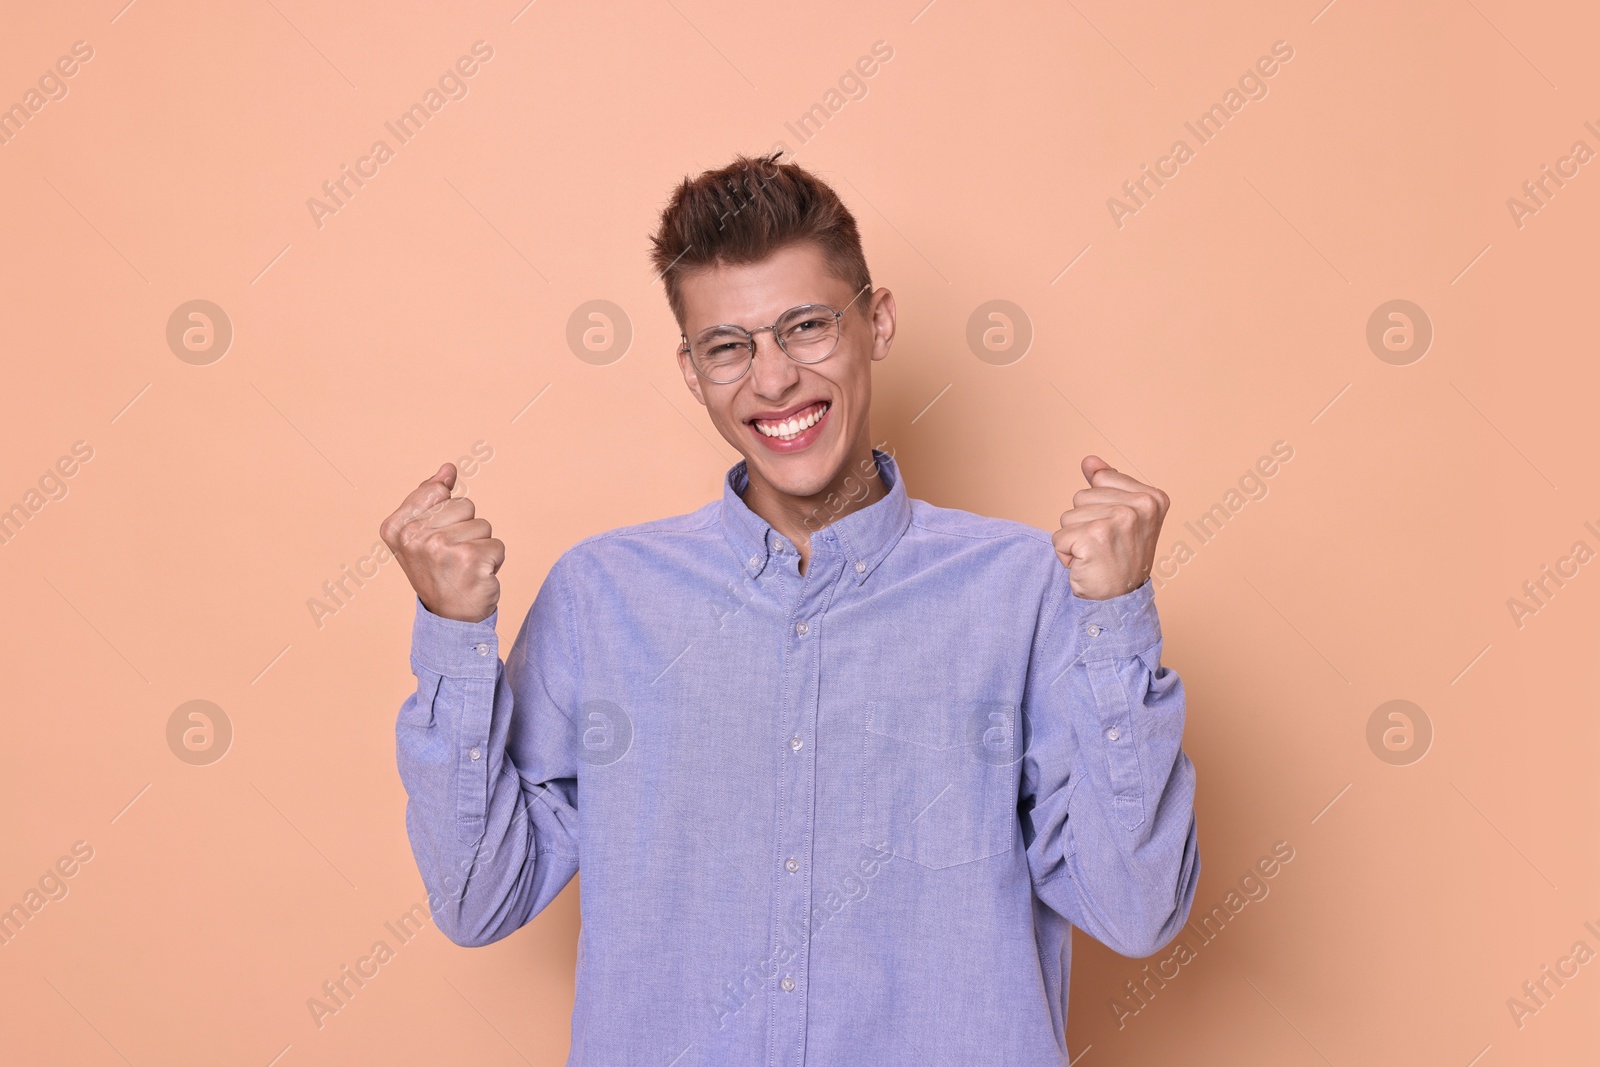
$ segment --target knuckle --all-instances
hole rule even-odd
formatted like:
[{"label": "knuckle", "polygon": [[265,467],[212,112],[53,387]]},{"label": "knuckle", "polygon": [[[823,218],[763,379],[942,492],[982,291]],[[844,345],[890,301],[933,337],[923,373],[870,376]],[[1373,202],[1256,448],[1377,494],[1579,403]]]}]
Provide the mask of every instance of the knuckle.
[{"label": "knuckle", "polygon": [[415,529],[413,539],[413,551],[433,561],[447,560],[450,556],[450,545],[441,538],[437,529]]}]

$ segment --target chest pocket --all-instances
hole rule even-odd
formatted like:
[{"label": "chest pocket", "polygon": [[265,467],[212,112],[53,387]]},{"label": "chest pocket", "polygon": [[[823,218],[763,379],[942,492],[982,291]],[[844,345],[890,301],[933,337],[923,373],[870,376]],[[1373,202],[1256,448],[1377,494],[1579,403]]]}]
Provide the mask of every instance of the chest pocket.
[{"label": "chest pocket", "polygon": [[873,848],[884,844],[892,854],[929,868],[942,869],[1008,852],[1017,838],[1016,773],[1020,755],[1017,706],[1001,701],[951,700],[947,698],[934,701],[869,701],[865,707],[862,824],[863,844]]}]

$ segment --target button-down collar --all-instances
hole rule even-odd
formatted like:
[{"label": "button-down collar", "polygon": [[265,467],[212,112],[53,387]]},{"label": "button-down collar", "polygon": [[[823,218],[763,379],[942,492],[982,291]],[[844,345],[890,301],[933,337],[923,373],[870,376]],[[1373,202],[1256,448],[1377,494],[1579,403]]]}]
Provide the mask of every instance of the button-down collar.
[{"label": "button-down collar", "polygon": [[[894,458],[874,448],[871,452],[888,492],[884,497],[817,530],[813,536],[817,541],[836,542],[848,565],[846,573],[862,584],[898,541],[911,522],[911,504]],[[726,537],[746,574],[759,575],[769,562],[772,545],[788,540],[746,504],[741,496],[749,484],[747,462],[741,459],[726,474],[719,515]]]}]

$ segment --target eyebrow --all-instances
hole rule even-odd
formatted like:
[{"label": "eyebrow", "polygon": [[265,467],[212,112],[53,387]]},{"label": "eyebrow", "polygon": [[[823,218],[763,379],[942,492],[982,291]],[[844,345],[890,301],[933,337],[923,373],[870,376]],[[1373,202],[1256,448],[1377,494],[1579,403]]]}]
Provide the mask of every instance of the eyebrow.
[{"label": "eyebrow", "polygon": [[[825,301],[811,300],[787,308],[780,314],[775,322],[780,322],[793,311],[799,308],[812,307],[829,307],[831,311],[832,306]],[[720,322],[699,329],[694,336],[701,337],[713,331],[735,326],[745,329],[741,324],[726,322]]]}]

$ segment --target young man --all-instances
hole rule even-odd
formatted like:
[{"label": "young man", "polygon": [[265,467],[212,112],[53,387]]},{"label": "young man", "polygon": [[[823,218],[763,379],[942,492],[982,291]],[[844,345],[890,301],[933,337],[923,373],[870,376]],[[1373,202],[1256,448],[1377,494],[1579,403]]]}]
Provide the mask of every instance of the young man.
[{"label": "young man", "polygon": [[691,513],[600,533],[573,546],[554,563],[502,667],[495,627],[503,547],[467,498],[450,498],[456,472],[448,463],[411,493],[380,528],[417,592],[411,664],[419,685],[398,712],[398,753],[409,835],[438,926],[458,945],[487,945],[527,924],[583,868],[571,1065],[1035,1065],[1064,1063],[1071,926],[1132,957],[1157,952],[1187,921],[1198,875],[1193,766],[1182,750],[1183,685],[1160,661],[1162,642],[1148,578],[1168,498],[1090,455],[1081,464],[1086,483],[1054,534],[911,499],[891,451],[870,447],[871,365],[889,355],[897,321],[893,294],[871,284],[854,219],[830,188],[796,165],[743,157],[682,184],[663,213],[652,253],[684,337],[677,356],[687,387],[743,459],[728,472],[721,498]]}]

